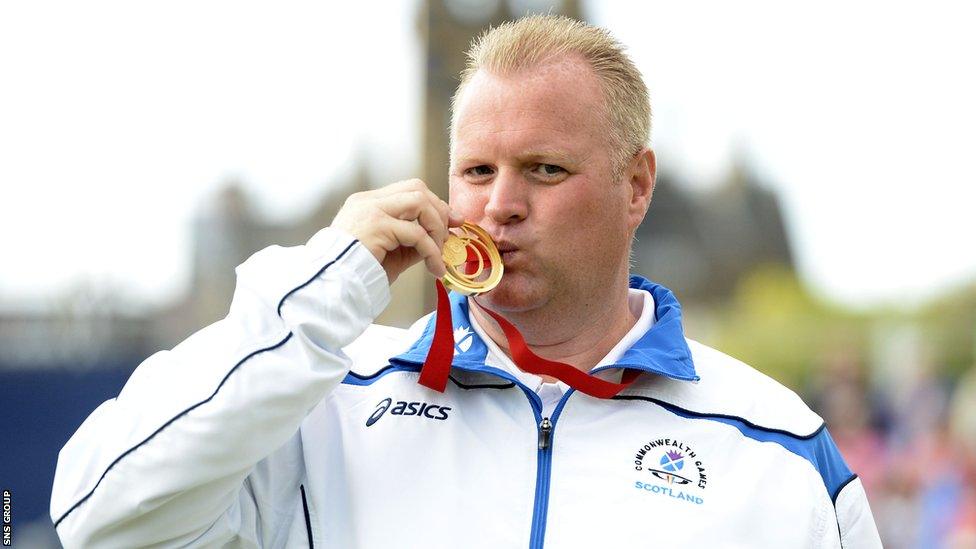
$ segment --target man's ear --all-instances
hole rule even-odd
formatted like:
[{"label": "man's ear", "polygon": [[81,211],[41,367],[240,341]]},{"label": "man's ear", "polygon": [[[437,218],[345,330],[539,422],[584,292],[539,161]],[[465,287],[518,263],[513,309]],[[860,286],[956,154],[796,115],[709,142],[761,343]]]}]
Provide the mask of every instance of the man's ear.
[{"label": "man's ear", "polygon": [[630,195],[629,212],[632,219],[632,229],[636,229],[643,219],[651,202],[656,180],[656,157],[654,151],[648,147],[643,147],[631,160],[627,174],[631,191]]}]

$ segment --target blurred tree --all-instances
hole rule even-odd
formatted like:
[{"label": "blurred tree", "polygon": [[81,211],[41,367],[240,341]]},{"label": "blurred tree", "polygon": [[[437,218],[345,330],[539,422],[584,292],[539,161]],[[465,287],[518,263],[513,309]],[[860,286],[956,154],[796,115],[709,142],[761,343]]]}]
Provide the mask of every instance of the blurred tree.
[{"label": "blurred tree", "polygon": [[727,305],[717,311],[712,343],[717,347],[793,388],[799,388],[808,385],[814,365],[835,348],[842,346],[856,353],[863,353],[866,346],[866,319],[831,307],[812,296],[801,283],[791,269],[780,264],[766,264],[757,267],[741,279]]},{"label": "blurred tree", "polygon": [[956,379],[976,363],[976,284],[963,287],[948,294],[917,311],[906,311],[889,308],[880,308],[865,312],[854,312],[829,303],[811,294],[790,268],[781,264],[768,263],[755,267],[738,281],[730,299],[710,311],[708,343],[796,389],[809,386],[814,371],[827,355],[841,350],[858,358],[859,367],[863,368],[879,333],[900,337],[892,327],[902,326],[916,333],[936,376],[947,381]]},{"label": "blurred tree", "polygon": [[934,301],[918,314],[918,319],[931,346],[944,373],[954,378],[960,375],[976,363],[976,283],[970,283]]}]

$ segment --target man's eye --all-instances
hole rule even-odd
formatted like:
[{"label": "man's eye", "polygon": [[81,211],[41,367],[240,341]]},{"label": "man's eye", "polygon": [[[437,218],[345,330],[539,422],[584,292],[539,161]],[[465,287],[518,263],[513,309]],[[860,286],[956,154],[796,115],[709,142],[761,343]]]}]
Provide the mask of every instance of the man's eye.
[{"label": "man's eye", "polygon": [[566,170],[561,167],[557,165],[549,164],[539,164],[536,169],[540,173],[546,176],[555,176],[560,175],[566,173]]},{"label": "man's eye", "polygon": [[465,173],[470,175],[477,176],[484,176],[491,175],[493,172],[492,168],[486,165],[481,165],[465,170]]}]

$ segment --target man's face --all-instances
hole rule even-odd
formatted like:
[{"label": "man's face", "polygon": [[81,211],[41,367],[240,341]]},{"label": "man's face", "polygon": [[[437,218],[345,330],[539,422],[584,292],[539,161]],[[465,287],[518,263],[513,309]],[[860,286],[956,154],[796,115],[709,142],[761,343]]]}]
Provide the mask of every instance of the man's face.
[{"label": "man's face", "polygon": [[501,77],[480,70],[469,82],[458,102],[450,179],[450,202],[453,208],[488,231],[502,250],[506,272],[498,288],[478,298],[479,303],[499,312],[523,312],[547,306],[602,298],[609,279],[627,270],[630,234],[644,215],[633,213],[631,190],[626,172],[614,181],[603,95],[597,78],[582,61],[570,58]]}]

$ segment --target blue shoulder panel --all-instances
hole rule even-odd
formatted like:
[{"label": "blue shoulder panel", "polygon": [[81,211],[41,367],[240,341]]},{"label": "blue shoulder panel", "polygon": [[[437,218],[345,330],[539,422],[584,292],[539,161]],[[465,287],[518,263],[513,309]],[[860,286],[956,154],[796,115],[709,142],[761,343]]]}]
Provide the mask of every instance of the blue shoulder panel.
[{"label": "blue shoulder panel", "polygon": [[789,451],[809,461],[820,474],[831,500],[835,501],[841,489],[855,477],[847,465],[824,424],[810,438],[803,438],[788,434],[748,426],[744,422],[722,418],[714,418],[715,420],[735,427],[746,437],[762,442],[770,442],[778,444]]}]

